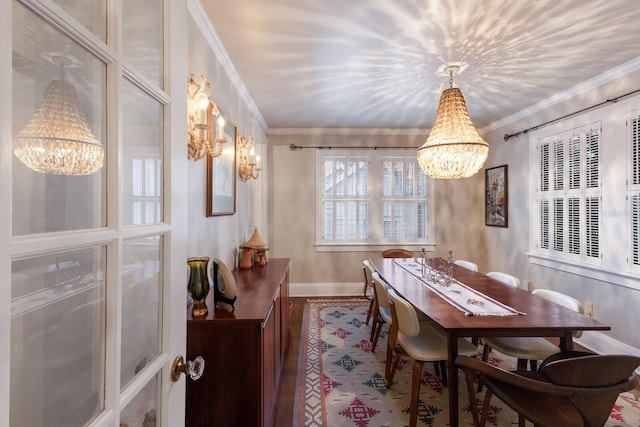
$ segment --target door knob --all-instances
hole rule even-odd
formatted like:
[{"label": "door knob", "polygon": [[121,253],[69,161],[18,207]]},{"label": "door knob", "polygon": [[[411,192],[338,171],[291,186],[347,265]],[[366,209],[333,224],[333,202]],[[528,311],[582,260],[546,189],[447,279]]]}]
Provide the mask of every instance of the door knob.
[{"label": "door knob", "polygon": [[200,379],[204,371],[205,365],[205,361],[201,356],[197,356],[193,361],[186,361],[185,363],[183,356],[177,356],[174,360],[171,369],[171,380],[174,382],[178,381],[181,373],[189,376],[193,381]]}]

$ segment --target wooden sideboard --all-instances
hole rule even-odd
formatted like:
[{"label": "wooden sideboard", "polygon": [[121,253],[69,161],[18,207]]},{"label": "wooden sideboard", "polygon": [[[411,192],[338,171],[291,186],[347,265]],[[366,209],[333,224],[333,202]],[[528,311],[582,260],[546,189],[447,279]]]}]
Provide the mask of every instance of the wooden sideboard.
[{"label": "wooden sideboard", "polygon": [[227,304],[221,303],[214,310],[213,291],[208,292],[207,304],[209,311],[206,319],[192,319],[190,305],[187,314],[187,360],[192,360],[199,355],[205,359],[205,369],[201,378],[195,382],[187,378],[185,423],[187,427],[212,426],[270,426],[279,382],[283,359],[288,340],[289,312],[289,259],[269,259],[267,265],[244,270],[238,269],[233,271],[237,286],[237,299],[234,312]]}]

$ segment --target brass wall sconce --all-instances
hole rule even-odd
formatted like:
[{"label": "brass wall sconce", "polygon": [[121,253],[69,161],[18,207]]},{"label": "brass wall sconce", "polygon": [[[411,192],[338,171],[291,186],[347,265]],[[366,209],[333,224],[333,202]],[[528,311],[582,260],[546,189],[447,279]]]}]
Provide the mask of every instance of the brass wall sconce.
[{"label": "brass wall sconce", "polygon": [[255,151],[253,135],[248,138],[243,135],[238,139],[239,151],[239,160],[238,171],[240,179],[245,182],[251,179],[258,179],[261,169],[258,164],[260,157],[256,155]]},{"label": "brass wall sconce", "polygon": [[[226,141],[223,137],[224,120],[217,106],[209,97],[211,91],[211,87],[210,83],[206,82],[206,75],[201,75],[199,84],[195,81],[195,77],[192,73],[188,80],[187,90],[188,96],[188,158],[197,161],[207,156],[218,157],[222,154],[223,145]],[[213,118],[218,115],[218,131],[216,136],[213,128],[214,126]]]}]

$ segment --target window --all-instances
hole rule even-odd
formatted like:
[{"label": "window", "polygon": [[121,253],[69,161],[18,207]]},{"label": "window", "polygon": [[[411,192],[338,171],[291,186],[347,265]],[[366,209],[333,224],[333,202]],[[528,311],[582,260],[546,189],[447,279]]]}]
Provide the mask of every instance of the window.
[{"label": "window", "polygon": [[535,198],[536,208],[532,210],[533,230],[537,230],[533,251],[537,253],[588,264],[597,264],[601,263],[600,244],[601,194],[600,157],[601,123],[599,122],[590,125],[542,138],[537,139],[535,148],[536,152],[536,184]]},{"label": "window", "polygon": [[633,111],[629,120],[630,138],[630,173],[627,198],[629,205],[630,216],[629,216],[631,235],[630,259],[632,271],[640,272],[640,111]]},{"label": "window", "polygon": [[317,169],[319,174],[317,180],[317,214],[316,241],[318,246],[359,246],[356,250],[362,250],[362,246],[409,245],[423,246],[434,244],[434,230],[432,194],[433,180],[425,175],[418,163],[414,151],[364,150],[353,151],[345,150],[317,151]]}]

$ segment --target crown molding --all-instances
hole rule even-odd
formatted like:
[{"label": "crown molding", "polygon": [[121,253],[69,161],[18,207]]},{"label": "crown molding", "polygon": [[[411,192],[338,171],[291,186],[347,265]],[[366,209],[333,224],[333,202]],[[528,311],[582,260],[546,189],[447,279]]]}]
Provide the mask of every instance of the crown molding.
[{"label": "crown molding", "polygon": [[421,136],[426,137],[431,129],[413,128],[269,128],[267,135],[363,135],[367,136],[376,135],[384,135],[391,136],[398,135]]},{"label": "crown molding", "polygon": [[217,34],[204,9],[200,0],[188,0],[187,5],[189,13],[202,33],[205,39],[212,49],[215,56],[218,60],[229,77],[232,83],[248,107],[255,119],[255,121],[265,134],[268,129],[268,126],[262,114],[254,100],[250,94],[232,62],[223,44]]},{"label": "crown molding", "polygon": [[566,101],[572,98],[636,71],[640,70],[640,57],[638,57],[574,86],[513,114],[503,118],[488,125],[478,131],[483,134],[503,127]]}]

